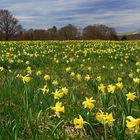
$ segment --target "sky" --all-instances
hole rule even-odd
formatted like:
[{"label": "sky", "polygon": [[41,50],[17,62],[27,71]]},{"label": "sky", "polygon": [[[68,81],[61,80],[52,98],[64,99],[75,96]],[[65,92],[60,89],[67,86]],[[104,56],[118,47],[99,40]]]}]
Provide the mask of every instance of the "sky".
[{"label": "sky", "polygon": [[20,24],[26,29],[31,29],[29,28],[38,29],[36,28],[42,29],[46,29],[50,28],[54,25],[59,28],[68,24],[71,24],[76,26],[79,28],[83,28],[87,26],[88,25],[100,24],[104,24],[110,27],[114,27],[115,28],[117,32],[123,32],[136,31],[139,27],[140,29],[140,0],[0,0],[0,9],[6,9],[10,11],[19,21]]}]

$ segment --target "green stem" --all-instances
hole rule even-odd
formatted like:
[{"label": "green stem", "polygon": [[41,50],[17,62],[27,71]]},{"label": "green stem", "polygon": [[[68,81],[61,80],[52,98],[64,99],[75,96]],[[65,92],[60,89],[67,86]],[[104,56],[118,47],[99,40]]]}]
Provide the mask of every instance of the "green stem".
[{"label": "green stem", "polygon": [[90,123],[86,122],[86,124],[88,124],[91,129],[94,140],[98,140],[98,138],[95,131],[94,130]]},{"label": "green stem", "polygon": [[105,134],[105,140],[107,140],[107,133],[106,128],[106,124],[104,124],[104,128]]}]

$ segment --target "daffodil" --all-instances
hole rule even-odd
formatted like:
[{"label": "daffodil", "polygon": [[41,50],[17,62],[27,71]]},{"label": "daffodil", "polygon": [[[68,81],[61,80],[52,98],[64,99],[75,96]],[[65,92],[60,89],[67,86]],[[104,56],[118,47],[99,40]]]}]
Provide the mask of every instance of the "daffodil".
[{"label": "daffodil", "polygon": [[82,79],[81,75],[79,74],[77,74],[76,77],[78,81],[81,81]]},{"label": "daffodil", "polygon": [[49,87],[48,89],[47,85],[46,85],[42,88],[39,89],[44,93],[42,94],[49,93]]},{"label": "daffodil", "polygon": [[0,67],[0,72],[4,71],[4,68],[2,67]]},{"label": "daffodil", "polygon": [[16,78],[22,79],[22,74],[18,74],[17,73]]},{"label": "daffodil", "polygon": [[97,76],[96,79],[99,83],[101,80],[101,76]]},{"label": "daffodil", "polygon": [[58,82],[59,81],[56,80],[52,81],[52,84],[55,86],[59,85],[58,84]]},{"label": "daffodil", "polygon": [[140,82],[140,78],[136,78],[138,77],[134,78],[133,77],[133,82],[137,84],[139,84]]},{"label": "daffodil", "polygon": [[39,76],[42,74],[42,70],[41,72],[40,70],[36,72],[36,75]]},{"label": "daffodil", "polygon": [[69,90],[67,89],[69,88],[64,87],[60,89],[62,90],[60,91],[62,91],[64,95],[67,95]]},{"label": "daffodil", "polygon": [[114,93],[116,88],[116,86],[114,85],[108,85],[107,87],[107,91],[110,93]]},{"label": "daffodil", "polygon": [[110,69],[113,70],[114,68],[114,66],[111,66]]},{"label": "daffodil", "polygon": [[86,121],[83,120],[82,116],[79,115],[79,118],[74,118],[73,123],[75,126],[75,128],[83,128],[83,127],[86,122]]},{"label": "daffodil", "polygon": [[122,89],[124,87],[122,82],[119,82],[115,84],[117,89]]},{"label": "daffodil", "polygon": [[98,90],[104,93],[106,89],[106,88],[107,87],[102,84],[101,84],[98,86]]},{"label": "daffodil", "polygon": [[74,71],[73,73],[72,71],[70,74],[71,77],[74,77],[75,75]]},{"label": "daffodil", "polygon": [[71,67],[67,67],[66,70],[66,72],[70,72],[71,71]]},{"label": "daffodil", "polygon": [[27,69],[26,69],[28,74],[32,74],[31,66],[30,68],[28,65]]},{"label": "daffodil", "polygon": [[14,64],[14,60],[10,59],[7,61],[12,64],[13,62]]},{"label": "daffodil", "polygon": [[65,109],[63,105],[62,107],[62,102],[59,102],[59,101],[55,104],[55,106],[50,108],[54,111],[55,111],[55,115],[56,114],[59,119],[60,117],[60,112],[64,113],[65,111]]},{"label": "daffodil", "polygon": [[90,110],[94,108],[95,100],[93,100],[93,97],[89,98],[86,97],[85,99],[87,99],[83,102],[84,108],[89,108]]},{"label": "daffodil", "polygon": [[84,81],[89,81],[91,78],[89,74],[87,74],[84,79],[86,80]]},{"label": "daffodil", "polygon": [[99,122],[104,123],[105,119],[105,116],[103,112],[97,112],[96,114],[96,118]]},{"label": "daffodil", "polygon": [[53,93],[54,95],[54,99],[59,99],[63,97],[64,96],[63,92],[59,91],[61,90],[57,90]]},{"label": "daffodil", "polygon": [[22,80],[24,84],[27,83],[29,83],[31,79],[29,75],[30,74],[26,74],[28,75],[22,76]]},{"label": "daffodil", "polygon": [[140,64],[139,60],[137,63],[136,61],[136,66],[139,66]]},{"label": "daffodil", "polygon": [[87,70],[90,71],[93,69],[91,67],[87,67]]},{"label": "daffodil", "polygon": [[47,73],[44,77],[45,81],[51,80],[50,79],[50,75],[47,75]]},{"label": "daffodil", "polygon": [[118,77],[117,81],[118,79],[118,82],[122,81],[122,78],[120,77]]},{"label": "daffodil", "polygon": [[115,120],[113,117],[113,114],[111,112],[110,114],[106,113],[106,122],[110,127],[112,125]]},{"label": "daffodil", "polygon": [[97,112],[96,114],[96,118],[100,123],[105,124],[109,124],[107,125],[111,126],[115,120],[113,117],[113,114],[112,113],[108,114],[107,112],[105,115],[105,113],[101,111],[102,112]]},{"label": "daffodil", "polygon": [[128,75],[131,79],[133,77],[133,73],[129,73]]},{"label": "daffodil", "polygon": [[28,65],[31,63],[28,61],[24,62]]},{"label": "daffodil", "polygon": [[126,127],[127,127],[129,131],[136,133],[139,131],[140,131],[140,118],[138,118],[136,119],[131,116],[127,116],[126,119]]},{"label": "daffodil", "polygon": [[127,100],[129,100],[134,101],[137,96],[136,97],[135,92],[128,92],[130,93],[126,94],[127,98]]}]

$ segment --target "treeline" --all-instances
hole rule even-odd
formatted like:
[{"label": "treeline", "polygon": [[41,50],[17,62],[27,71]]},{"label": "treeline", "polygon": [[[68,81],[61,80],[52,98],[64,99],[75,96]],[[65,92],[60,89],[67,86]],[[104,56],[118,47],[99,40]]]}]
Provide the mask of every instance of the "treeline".
[{"label": "treeline", "polygon": [[118,38],[114,29],[106,26],[104,25],[90,25],[86,27],[82,30],[79,29],[75,26],[70,24],[68,25],[63,27],[59,29],[58,29],[54,26],[51,28],[47,30],[41,29],[34,29],[36,30],[31,29],[20,32],[21,33],[14,38],[17,40],[81,40],[79,39],[86,40],[93,40],[97,39],[106,40],[118,40]]},{"label": "treeline", "polygon": [[120,40],[140,40],[140,33],[135,33],[137,34],[133,34],[120,36],[119,37]]}]

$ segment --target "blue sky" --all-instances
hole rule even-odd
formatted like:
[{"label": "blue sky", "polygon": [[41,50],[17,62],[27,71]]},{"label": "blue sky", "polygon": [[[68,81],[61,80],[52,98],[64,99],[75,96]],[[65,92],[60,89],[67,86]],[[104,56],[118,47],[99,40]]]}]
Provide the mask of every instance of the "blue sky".
[{"label": "blue sky", "polygon": [[83,28],[87,25],[100,24],[105,24],[105,25],[113,27],[119,32],[134,31],[140,28],[140,0],[1,0],[0,9],[6,9],[10,10],[15,17],[19,20],[20,24],[22,24],[24,28],[42,28],[46,29],[51,27],[55,25],[59,28],[70,23],[78,27]]}]

